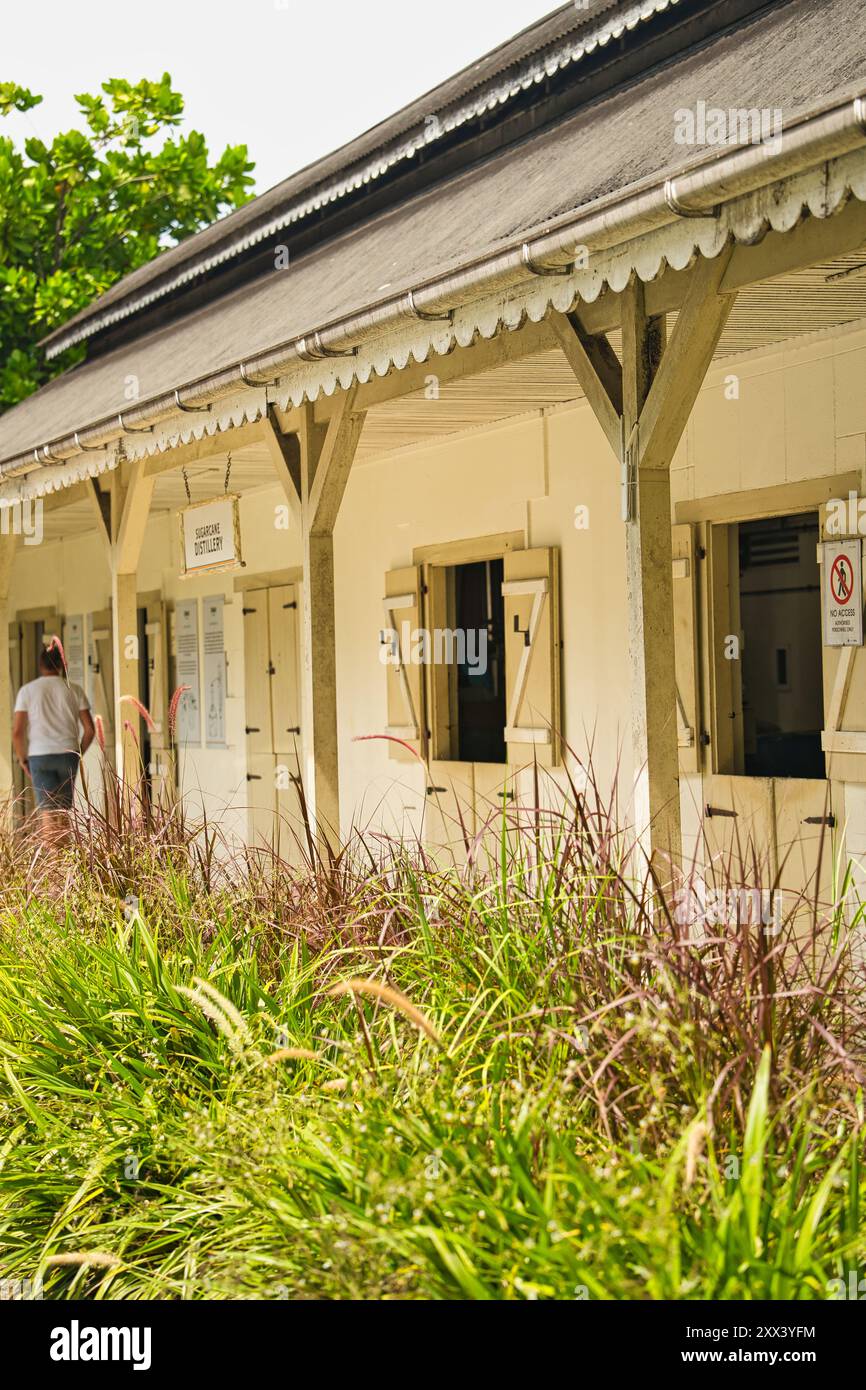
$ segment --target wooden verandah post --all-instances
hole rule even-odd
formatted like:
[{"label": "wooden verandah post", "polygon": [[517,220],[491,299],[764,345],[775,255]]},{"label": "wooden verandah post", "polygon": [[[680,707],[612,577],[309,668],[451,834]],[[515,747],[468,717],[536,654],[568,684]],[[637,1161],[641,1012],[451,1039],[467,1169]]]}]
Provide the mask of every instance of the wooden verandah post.
[{"label": "wooden verandah post", "polygon": [[0,746],[0,827],[7,828],[6,819],[14,790],[13,757],[11,742],[12,710],[14,693],[11,687],[9,656],[9,594],[12,566],[16,547],[17,537],[13,529],[0,535],[0,633],[3,657],[0,661],[0,728],[2,735]]},{"label": "wooden verandah post", "polygon": [[620,297],[621,364],[603,335],[587,335],[577,312],[551,315],[557,338],[621,466],[627,592],[636,830],[649,859],[663,875],[666,860],[682,862],[681,840],[672,575],[670,466],[736,296],[720,289],[732,253],[729,248],[714,259],[697,260],[670,342],[666,344],[664,320],[647,315],[644,285],[635,277]]},{"label": "wooden verandah post", "polygon": [[100,494],[92,482],[91,493],[110,569],[113,649],[116,772],[126,786],[136,785],[142,772],[140,746],[133,731],[139,721],[134,708],[124,697],[139,698],[138,582],[137,571],[149,514],[155,479],[147,469],[145,460],[139,459],[127,465],[119,464],[111,475],[109,494]]},{"label": "wooden verandah post", "polygon": [[307,765],[306,794],[320,850],[337,848],[340,840],[339,767],[337,716],[335,605],[333,532],[367,412],[356,409],[357,386],[342,394],[327,426],[316,425],[312,405],[301,406],[295,445],[281,433],[271,414],[268,423],[269,442],[283,487],[301,529],[303,548],[303,602],[302,631],[305,722],[304,749]]}]

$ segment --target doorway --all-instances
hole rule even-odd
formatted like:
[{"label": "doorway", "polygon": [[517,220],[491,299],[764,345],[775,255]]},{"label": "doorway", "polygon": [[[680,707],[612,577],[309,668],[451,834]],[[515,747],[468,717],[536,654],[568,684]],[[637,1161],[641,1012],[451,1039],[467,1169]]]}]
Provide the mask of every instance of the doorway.
[{"label": "doorway", "polygon": [[704,523],[699,529],[701,625],[706,635],[707,713],[702,741],[706,749],[701,833],[710,858],[720,863],[739,862],[761,876],[764,888],[777,881],[784,893],[818,892],[822,902],[832,891],[834,818],[822,744],[824,713],[820,570],[817,555],[821,526],[817,509],[721,523]]},{"label": "doorway", "polygon": [[[9,625],[9,646],[10,680],[13,701],[20,687],[39,676],[39,659],[42,649],[59,630],[57,613],[52,608],[25,610]],[[21,769],[13,751],[11,755],[13,776],[13,792],[15,800],[15,823],[20,825],[35,808],[31,785]],[[7,736],[11,740],[11,727]]]},{"label": "doorway", "polygon": [[817,512],[748,522],[739,524],[739,587],[742,641],[743,770],[746,776],[782,778],[825,779],[825,761],[821,743],[823,704],[820,575],[817,559],[819,520]]},{"label": "doorway", "polygon": [[503,560],[496,559],[454,566],[453,571],[455,602],[455,630],[459,640],[453,670],[457,716],[457,757],[458,761],[503,764],[507,761],[505,738],[506,711],[503,663],[504,641]]}]

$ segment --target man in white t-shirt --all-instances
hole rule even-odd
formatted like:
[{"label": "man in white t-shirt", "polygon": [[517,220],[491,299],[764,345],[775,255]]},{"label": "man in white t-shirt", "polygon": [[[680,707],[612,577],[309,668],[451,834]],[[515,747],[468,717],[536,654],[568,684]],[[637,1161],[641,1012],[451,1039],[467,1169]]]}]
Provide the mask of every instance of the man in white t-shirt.
[{"label": "man in white t-shirt", "polygon": [[16,698],[13,728],[13,746],[21,767],[32,782],[37,809],[40,813],[43,838],[46,843],[59,843],[65,838],[68,814],[73,805],[75,782],[81,758],[94,738],[95,728],[86,694],[80,687],[68,681],[62,651],[55,646],[43,649],[39,662],[40,675],[20,689]]}]

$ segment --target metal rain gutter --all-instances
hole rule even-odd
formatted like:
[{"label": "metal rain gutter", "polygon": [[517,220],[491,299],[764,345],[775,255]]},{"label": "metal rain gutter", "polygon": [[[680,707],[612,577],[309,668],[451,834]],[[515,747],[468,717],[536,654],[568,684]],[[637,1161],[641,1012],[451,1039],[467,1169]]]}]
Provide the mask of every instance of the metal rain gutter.
[{"label": "metal rain gutter", "polygon": [[354,356],[364,339],[406,320],[446,319],[469,299],[527,282],[527,275],[569,274],[581,250],[602,250],[686,217],[712,218],[722,203],[861,147],[866,141],[866,97],[860,95],[799,122],[774,139],[715,156],[712,160],[592,211],[565,219],[554,229],[382,303],[284,343],[208,377],[199,378],[76,432],[0,463],[0,477],[15,477],[115,443],[129,434],[147,432],[179,411],[207,411],[212,402],[241,388],[268,386],[299,362]]}]

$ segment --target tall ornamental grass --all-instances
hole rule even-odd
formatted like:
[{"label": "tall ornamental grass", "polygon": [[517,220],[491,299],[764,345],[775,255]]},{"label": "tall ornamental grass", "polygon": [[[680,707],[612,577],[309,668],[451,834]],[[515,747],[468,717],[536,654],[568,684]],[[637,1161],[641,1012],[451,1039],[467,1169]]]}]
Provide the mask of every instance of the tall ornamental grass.
[{"label": "tall ornamental grass", "polygon": [[[185,824],[179,807],[148,808],[122,798],[80,820],[70,848],[47,856],[18,835],[0,845],[0,1280],[29,1281],[51,1299],[827,1299],[866,1274],[866,1241],[861,1224],[865,994],[849,880],[838,885],[847,910],[803,898],[774,935],[759,921],[732,921],[694,937],[653,875],[637,885],[610,803],[582,794],[559,817],[498,812],[452,864],[434,861],[422,847],[355,836],[342,854],[320,859],[303,832],[301,869],[266,851],[226,858],[214,827]],[[727,863],[721,878],[736,887],[744,875]]]}]

